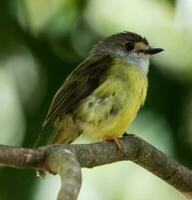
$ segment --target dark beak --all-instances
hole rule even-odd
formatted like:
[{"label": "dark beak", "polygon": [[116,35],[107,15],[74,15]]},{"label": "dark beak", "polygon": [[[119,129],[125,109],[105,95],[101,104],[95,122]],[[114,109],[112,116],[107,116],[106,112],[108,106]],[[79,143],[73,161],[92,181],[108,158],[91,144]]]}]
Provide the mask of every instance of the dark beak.
[{"label": "dark beak", "polygon": [[161,48],[152,48],[148,47],[150,48],[141,50],[143,53],[151,55],[159,53],[165,50]]}]

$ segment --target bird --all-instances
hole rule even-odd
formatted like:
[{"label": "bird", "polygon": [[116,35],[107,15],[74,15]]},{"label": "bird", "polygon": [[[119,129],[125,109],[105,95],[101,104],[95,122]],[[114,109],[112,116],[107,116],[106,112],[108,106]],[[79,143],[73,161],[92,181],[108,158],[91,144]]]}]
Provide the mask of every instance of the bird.
[{"label": "bird", "polygon": [[38,144],[46,130],[51,126],[53,127],[53,132],[48,144],[67,144],[71,143],[82,134],[94,141],[102,141],[111,140],[115,142],[120,150],[122,145],[119,138],[123,135],[135,118],[140,109],[144,104],[146,98],[148,87],[148,80],[147,76],[149,69],[149,60],[152,55],[162,52],[165,49],[159,48],[151,48],[146,38],[136,33],[125,31],[107,37],[96,44],[91,50],[87,58],[76,67],[66,79],[54,96],[46,117],[42,125],[42,128],[35,146]]}]

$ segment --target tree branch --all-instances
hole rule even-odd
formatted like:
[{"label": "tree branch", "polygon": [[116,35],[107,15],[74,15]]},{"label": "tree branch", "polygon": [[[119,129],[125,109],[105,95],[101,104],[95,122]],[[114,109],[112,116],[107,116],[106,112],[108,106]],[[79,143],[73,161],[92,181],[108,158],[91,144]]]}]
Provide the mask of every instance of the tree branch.
[{"label": "tree branch", "polygon": [[81,185],[81,168],[79,163],[72,152],[66,149],[61,148],[57,148],[49,154],[46,165],[48,166],[49,171],[60,174],[61,180],[61,187],[58,196],[58,200],[73,200],[77,199]]},{"label": "tree branch", "polygon": [[85,167],[89,168],[124,160],[130,160],[138,164],[162,179],[179,191],[188,199],[192,199],[192,172],[176,161],[170,158],[160,151],[142,139],[134,136],[135,135],[128,135],[122,138],[123,145],[120,151],[113,142],[101,142],[89,144],[51,145],[42,147],[38,149],[29,149],[0,145],[0,165],[12,167],[27,168],[33,168],[41,170],[46,170],[60,175],[62,182],[60,191],[58,196],[58,200],[73,200],[77,199],[81,183],[81,172],[80,167]]}]

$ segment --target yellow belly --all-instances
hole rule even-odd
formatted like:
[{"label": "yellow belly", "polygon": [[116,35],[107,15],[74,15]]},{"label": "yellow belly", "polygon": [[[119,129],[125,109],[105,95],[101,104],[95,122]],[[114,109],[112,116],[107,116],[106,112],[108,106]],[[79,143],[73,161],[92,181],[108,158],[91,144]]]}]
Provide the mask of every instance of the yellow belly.
[{"label": "yellow belly", "polygon": [[[143,104],[145,100],[148,86],[147,79],[146,75],[142,73],[134,66],[128,65],[120,60],[115,60],[110,72],[107,80],[101,85],[88,97],[82,103],[76,113],[81,113],[79,124],[84,134],[88,135],[91,138],[97,140],[107,138],[113,138],[120,137],[124,133],[136,116],[139,109]],[[117,63],[120,67],[114,67]]]}]

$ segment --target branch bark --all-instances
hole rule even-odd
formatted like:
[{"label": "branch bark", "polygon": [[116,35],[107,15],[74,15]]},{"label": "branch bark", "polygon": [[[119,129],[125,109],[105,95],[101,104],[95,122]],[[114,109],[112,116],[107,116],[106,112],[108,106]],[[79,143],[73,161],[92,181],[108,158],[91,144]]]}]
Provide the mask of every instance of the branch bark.
[{"label": "branch bark", "polygon": [[30,149],[0,145],[0,165],[3,166],[23,168],[34,168],[40,170],[45,170],[54,173],[58,173],[61,178],[61,188],[58,196],[58,200],[75,200],[77,198],[81,184],[81,172],[80,167],[85,167],[89,168],[124,160],[129,160],[134,162],[161,178],[180,192],[188,199],[192,199],[192,172],[181,164],[169,157],[142,139],[132,135],[128,135],[122,138],[123,145],[121,151],[117,148],[114,142],[101,142],[89,144],[77,144],[55,145],[44,146],[37,149]]}]

